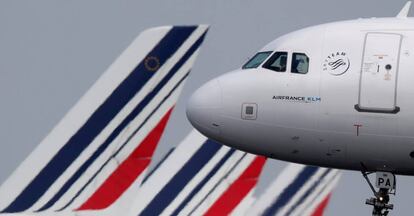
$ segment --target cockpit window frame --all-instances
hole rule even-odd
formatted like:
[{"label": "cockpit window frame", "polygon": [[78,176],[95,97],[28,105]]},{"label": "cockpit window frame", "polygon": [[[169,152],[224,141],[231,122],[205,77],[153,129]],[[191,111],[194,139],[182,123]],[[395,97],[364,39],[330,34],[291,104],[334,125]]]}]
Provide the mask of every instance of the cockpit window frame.
[{"label": "cockpit window frame", "polygon": [[[272,55],[273,51],[261,51],[263,52],[258,52],[243,65],[242,67],[243,71],[245,69],[254,69],[259,67],[264,63],[262,62],[266,62],[266,61],[269,57],[270,56]],[[255,65],[251,67],[247,67],[249,64],[250,63],[256,58],[257,58],[258,55],[262,55],[260,54],[267,54],[267,56],[257,65]]]},{"label": "cockpit window frame", "polygon": [[[285,51],[275,51],[272,55],[262,66],[263,68],[271,70],[277,72],[283,73],[287,71],[288,67],[289,57],[289,52]],[[284,61],[285,65],[283,69],[279,69],[275,67],[272,66],[276,59],[280,57],[281,55],[285,55],[286,57]]]},{"label": "cockpit window frame", "polygon": [[[300,74],[304,75],[309,73],[310,65],[310,57],[304,52],[293,52],[292,55],[291,59],[291,63],[290,68],[291,66],[290,72],[293,74]],[[307,59],[307,66],[306,71],[307,72],[303,73],[297,71],[294,71],[294,66],[295,56],[297,55],[302,55],[306,57]]]}]

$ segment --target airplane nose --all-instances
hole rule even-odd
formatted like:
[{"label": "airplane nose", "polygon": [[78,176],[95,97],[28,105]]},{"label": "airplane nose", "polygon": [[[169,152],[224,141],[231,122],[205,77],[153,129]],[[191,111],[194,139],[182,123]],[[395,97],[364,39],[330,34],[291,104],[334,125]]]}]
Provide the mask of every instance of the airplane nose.
[{"label": "airplane nose", "polygon": [[191,97],[188,103],[186,111],[187,117],[192,125],[199,131],[203,134],[207,136],[212,138],[219,137],[220,133],[220,116],[222,105],[222,91],[218,79],[215,79],[208,82],[195,91]]}]

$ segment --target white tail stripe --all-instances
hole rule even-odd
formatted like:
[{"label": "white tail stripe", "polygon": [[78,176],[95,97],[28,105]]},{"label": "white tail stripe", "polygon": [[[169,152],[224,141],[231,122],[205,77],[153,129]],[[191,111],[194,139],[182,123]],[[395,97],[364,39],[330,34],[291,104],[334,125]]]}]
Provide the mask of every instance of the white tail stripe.
[{"label": "white tail stripe", "polygon": [[221,181],[219,183],[203,201],[203,202],[194,209],[191,213],[191,215],[200,215],[205,214],[208,210],[221,196],[235,180],[237,180],[243,172],[251,163],[255,158],[257,156],[250,154],[248,154],[244,153],[246,154],[242,159],[237,165],[234,170],[231,170],[231,171],[228,176],[227,176]]},{"label": "white tail stripe", "polygon": [[297,204],[300,199],[308,190],[314,183],[318,181],[323,174],[327,171],[329,171],[325,168],[318,168],[317,172],[313,175],[312,175],[310,179],[307,180],[305,184],[301,187],[299,191],[296,192],[287,204],[283,206],[283,208],[278,211],[277,215],[287,215],[289,210],[295,205]]},{"label": "white tail stripe", "polygon": [[244,215],[249,209],[255,201],[255,199],[253,195],[255,193],[256,187],[256,185],[248,194],[236,207],[231,213],[231,216],[237,216]]},{"label": "white tail stripe", "polygon": [[337,170],[330,172],[329,178],[327,175],[327,178],[323,181],[321,185],[318,185],[318,187],[309,199],[305,202],[291,214],[294,215],[312,215],[321,202],[330,194],[331,194],[333,190],[336,186],[341,176],[341,172]]},{"label": "white tail stripe", "polygon": [[[160,191],[171,179],[178,171],[182,167],[184,163],[188,161],[195,152],[201,147],[198,143],[203,143],[208,139],[195,130],[193,130],[177,147],[173,153],[175,155],[180,155],[180,160],[176,162],[176,158],[172,155],[166,159],[164,163],[149,177],[145,184],[141,187],[139,192],[131,209],[130,215],[136,215],[143,210]],[[148,184],[157,185],[157,187],[152,187],[144,186]]]},{"label": "white tail stripe", "polygon": [[223,146],[213,157],[212,159],[208,161],[208,163],[204,165],[202,169],[196,174],[178,194],[172,202],[166,207],[162,213],[164,215],[171,215],[177,207],[178,207],[197,185],[199,183],[203,180],[206,176],[223,157],[230,149],[229,147]]},{"label": "white tail stripe", "polygon": [[[184,85],[181,83],[180,87],[176,89],[169,99],[164,102],[161,106],[158,111],[156,111],[153,115],[148,121],[145,126],[146,129],[138,132],[130,139],[129,143],[133,144],[133,148],[144,139],[148,133],[148,131],[155,127],[159,121],[171,108],[175,104],[180,92],[180,88]],[[113,172],[118,166],[125,158],[122,160],[114,159],[111,160],[113,164],[112,166],[105,166],[104,172],[100,172],[100,173],[95,179],[93,183],[89,185],[85,191],[71,205],[72,208],[67,208],[70,209],[77,208],[82,204],[94,193],[96,189],[96,185],[101,185]],[[143,172],[139,177],[134,184],[139,184],[145,172]],[[136,194],[137,190],[132,192]],[[131,149],[131,153],[132,151],[135,149]],[[72,199],[72,197],[69,198]]]},{"label": "white tail stripe", "polygon": [[[80,196],[76,198],[74,203],[69,206],[68,210],[79,207],[83,203],[96,191],[97,185],[101,185],[118,167],[122,162],[125,158],[121,160],[115,157],[110,160],[109,159],[110,163],[106,165],[102,171],[94,178],[93,183],[88,184],[87,188],[83,191]],[[130,141],[129,143],[133,145],[134,148],[141,143],[148,133],[150,131],[156,126],[159,121],[159,119],[163,117],[174,104],[177,101],[171,98],[162,105],[157,112],[155,112],[142,129],[142,132],[136,133]],[[86,184],[86,182],[90,180],[91,175],[85,175],[78,181],[64,197],[62,197],[61,201],[55,205],[57,209],[61,209],[69,203]],[[92,167],[90,172],[95,173],[101,168],[102,164],[97,164]],[[102,159],[106,161],[110,156],[114,154],[114,151],[107,151],[108,158]],[[176,91],[176,95],[180,93]],[[131,152],[134,150],[132,148]]]},{"label": "white tail stripe", "polygon": [[[310,216],[319,205],[333,189],[339,179],[340,173],[339,171],[334,169],[318,168],[317,172],[308,179],[307,179],[305,184],[301,187],[299,191],[289,195],[290,197],[289,201],[283,205],[281,209],[277,211],[275,215],[299,215]],[[298,175],[306,166],[297,164],[289,164],[266,191],[265,194],[258,198],[254,204],[252,209],[245,215],[261,215],[265,214],[267,209],[277,200],[282,191],[280,187],[281,183],[283,185],[282,189],[284,189],[296,179]],[[294,177],[289,182],[283,181],[287,177]]]},{"label": "white tail stripe", "polygon": [[190,200],[180,212],[180,214],[187,215],[188,215],[199,206],[208,195],[208,194],[212,192],[217,185],[223,180],[224,176],[228,175],[232,168],[235,167],[246,154],[246,153],[240,151],[236,151],[222,166],[215,175],[210,178],[209,180],[199,192]]},{"label": "white tail stripe", "polygon": [[[319,190],[323,188],[329,181],[332,181],[332,177],[336,174],[336,170],[329,169],[323,168],[324,170],[323,175],[318,176],[317,178],[311,179],[308,182],[310,186],[303,190],[298,192],[296,195],[299,199],[292,199],[290,203],[285,207],[285,215],[292,215],[294,211],[301,208],[301,206],[303,206],[307,203],[311,202],[313,197],[317,196],[319,194]],[[306,194],[309,193],[310,191],[310,194]]]},{"label": "white tail stripe", "polygon": [[288,185],[295,180],[295,179],[305,166],[300,164],[289,163],[285,169],[279,174],[273,182],[264,193],[259,197],[258,197],[256,201],[250,210],[249,210],[247,215],[262,215],[267,208],[274,202]]}]

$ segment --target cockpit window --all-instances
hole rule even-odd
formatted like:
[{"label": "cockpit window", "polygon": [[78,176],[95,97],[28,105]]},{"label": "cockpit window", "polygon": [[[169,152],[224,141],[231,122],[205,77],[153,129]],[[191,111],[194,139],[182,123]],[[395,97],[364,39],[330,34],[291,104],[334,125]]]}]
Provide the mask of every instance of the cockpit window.
[{"label": "cockpit window", "polygon": [[242,68],[243,69],[247,69],[256,68],[273,52],[268,51],[266,52],[260,52],[258,53],[247,62]]},{"label": "cockpit window", "polygon": [[265,68],[279,72],[284,72],[286,71],[287,59],[287,52],[276,52],[263,66]]},{"label": "cockpit window", "polygon": [[304,74],[308,73],[309,65],[309,58],[306,54],[302,53],[293,53],[292,59],[291,72],[294,73]]}]

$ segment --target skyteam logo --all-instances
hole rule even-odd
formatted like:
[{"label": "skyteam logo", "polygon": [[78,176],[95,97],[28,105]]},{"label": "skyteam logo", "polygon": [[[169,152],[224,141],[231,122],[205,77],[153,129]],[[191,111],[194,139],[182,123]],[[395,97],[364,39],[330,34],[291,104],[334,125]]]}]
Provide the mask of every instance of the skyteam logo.
[{"label": "skyteam logo", "polygon": [[350,66],[350,61],[345,52],[335,52],[337,53],[332,53],[324,60],[323,69],[324,71],[328,71],[331,74],[337,76],[341,75],[348,71],[348,70]]}]

